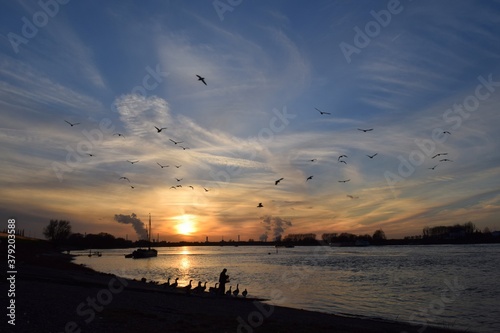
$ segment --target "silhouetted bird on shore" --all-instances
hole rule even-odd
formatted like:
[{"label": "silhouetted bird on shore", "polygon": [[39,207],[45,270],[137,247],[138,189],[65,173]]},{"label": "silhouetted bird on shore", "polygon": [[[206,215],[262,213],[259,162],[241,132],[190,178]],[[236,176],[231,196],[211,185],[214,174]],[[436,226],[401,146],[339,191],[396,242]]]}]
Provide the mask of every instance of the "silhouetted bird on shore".
[{"label": "silhouetted bird on shore", "polygon": [[202,82],[206,85],[207,85],[207,84],[204,77],[200,77],[202,76],[196,74],[196,75],[198,78],[198,80]]},{"label": "silhouetted bird on shore", "polygon": [[178,285],[178,279],[180,278],[176,278],[174,282],[169,286],[172,288],[176,288]]},{"label": "silhouetted bird on shore", "polygon": [[275,185],[278,185],[280,182],[281,181],[285,178],[281,178],[275,181]]},{"label": "silhouetted bird on shore", "polygon": [[362,131],[366,133],[366,132],[374,130],[372,129],[374,128],[366,129],[362,129],[358,128],[359,131]]},{"label": "silhouetted bird on shore", "polygon": [[232,286],[230,286],[229,290],[226,291],[225,295],[230,296],[232,292],[231,288],[232,290]]},{"label": "silhouetted bird on shore", "polygon": [[157,133],[159,133],[163,130],[168,128],[165,127],[159,128],[155,126],[154,125],[155,129],[156,127]]},{"label": "silhouetted bird on shore", "polygon": [[72,123],[66,120],[63,120],[70,125],[72,127],[76,125],[79,125],[81,123]]},{"label": "silhouetted bird on shore", "polygon": [[248,293],[247,289],[245,287],[245,289],[242,293],[242,295],[245,299]]},{"label": "silhouetted bird on shore", "polygon": [[236,288],[232,293],[234,297],[237,297],[239,293],[239,284],[237,284]]}]

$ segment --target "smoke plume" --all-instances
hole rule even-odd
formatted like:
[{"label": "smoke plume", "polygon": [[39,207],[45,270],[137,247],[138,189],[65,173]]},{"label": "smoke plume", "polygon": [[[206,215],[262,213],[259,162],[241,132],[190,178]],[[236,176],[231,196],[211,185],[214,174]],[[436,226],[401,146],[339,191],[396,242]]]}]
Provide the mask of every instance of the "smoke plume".
[{"label": "smoke plume", "polygon": [[279,217],[274,217],[267,215],[261,218],[265,228],[265,232],[258,238],[261,240],[267,240],[270,236],[273,241],[280,240],[285,230],[292,225],[291,221],[283,219]]},{"label": "smoke plume", "polygon": [[132,224],[133,227],[139,239],[147,239],[148,237],[147,233],[148,233],[144,223],[139,219],[137,217],[135,213],[130,214],[132,215],[115,214],[114,218],[117,222],[125,224]]}]

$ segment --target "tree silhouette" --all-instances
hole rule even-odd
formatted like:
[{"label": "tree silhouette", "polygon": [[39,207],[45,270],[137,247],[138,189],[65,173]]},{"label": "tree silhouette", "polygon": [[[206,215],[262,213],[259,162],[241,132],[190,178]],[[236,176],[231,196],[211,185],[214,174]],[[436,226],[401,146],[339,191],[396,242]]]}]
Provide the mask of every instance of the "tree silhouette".
[{"label": "tree silhouette", "polygon": [[46,238],[50,241],[57,245],[58,245],[68,239],[71,234],[71,226],[69,221],[61,220],[50,220],[49,224],[44,228],[43,233]]},{"label": "tree silhouette", "polygon": [[386,240],[386,236],[383,230],[381,229],[375,231],[372,237],[374,241],[382,241]]}]

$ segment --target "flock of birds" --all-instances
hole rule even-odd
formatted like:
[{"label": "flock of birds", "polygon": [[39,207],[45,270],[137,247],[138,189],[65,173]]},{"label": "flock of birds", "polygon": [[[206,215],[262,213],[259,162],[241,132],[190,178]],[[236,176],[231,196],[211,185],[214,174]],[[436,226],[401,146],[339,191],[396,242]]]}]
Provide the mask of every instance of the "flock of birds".
[{"label": "flock of birds", "polygon": [[[207,282],[199,281],[197,286],[193,287],[192,282],[193,282],[192,278],[187,285],[183,286],[179,286],[178,281],[179,278],[175,278],[174,282],[170,283],[171,279],[170,276],[167,281],[161,285],[163,288],[178,291],[189,295],[193,294],[202,295],[206,292],[207,286]],[[240,294],[239,283],[233,291],[231,285],[228,290],[225,291],[224,296],[238,297]],[[218,295],[219,291],[219,283],[215,283],[214,287],[209,287],[208,290],[209,295],[214,296]],[[241,293],[242,298],[246,298],[248,294],[246,287]],[[151,284],[158,284],[158,281],[150,281]],[[141,281],[146,283],[146,278],[142,278]]]}]

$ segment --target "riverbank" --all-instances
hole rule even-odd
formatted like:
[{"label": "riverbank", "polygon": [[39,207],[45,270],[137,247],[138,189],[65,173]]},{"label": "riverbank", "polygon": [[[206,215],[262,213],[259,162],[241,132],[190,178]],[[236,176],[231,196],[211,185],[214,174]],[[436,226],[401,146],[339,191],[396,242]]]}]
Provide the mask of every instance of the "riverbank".
[{"label": "riverbank", "polygon": [[[422,327],[396,322],[346,317],[269,305],[257,301],[222,297],[187,295],[181,291],[172,291],[157,285],[138,281],[123,279],[113,275],[99,273],[71,262],[71,256],[50,251],[45,243],[22,242],[17,245],[20,254],[16,284],[16,325],[12,332],[154,332],[162,331],[171,332],[395,332],[418,332]],[[459,331],[427,327],[424,332],[457,332]]]}]

